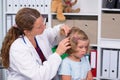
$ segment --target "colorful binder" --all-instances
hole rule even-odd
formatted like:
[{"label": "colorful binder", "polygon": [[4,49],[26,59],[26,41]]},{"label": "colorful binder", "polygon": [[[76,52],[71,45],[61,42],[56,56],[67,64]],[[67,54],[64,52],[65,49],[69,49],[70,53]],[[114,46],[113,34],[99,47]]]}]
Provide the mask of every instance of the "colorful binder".
[{"label": "colorful binder", "polygon": [[90,62],[92,70],[91,68],[91,70],[93,77],[96,77],[97,73],[97,50],[91,50],[90,53]]}]

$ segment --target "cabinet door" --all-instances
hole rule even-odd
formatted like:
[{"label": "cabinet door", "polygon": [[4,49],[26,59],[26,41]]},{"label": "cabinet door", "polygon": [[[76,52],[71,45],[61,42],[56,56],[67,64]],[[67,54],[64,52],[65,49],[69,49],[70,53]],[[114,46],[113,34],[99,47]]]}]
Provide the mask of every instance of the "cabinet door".
[{"label": "cabinet door", "polygon": [[73,20],[72,19],[68,19],[65,21],[61,22],[56,19],[52,19],[52,26],[60,24],[65,24],[69,26],[69,27],[73,27]]},{"label": "cabinet door", "polygon": [[104,13],[103,15],[102,13],[102,20],[101,33],[101,37],[104,38],[118,39],[120,39],[120,34],[119,36],[120,30],[120,14],[115,14],[111,13],[113,14]]},{"label": "cabinet door", "polygon": [[76,27],[80,27],[80,29],[81,29],[86,32],[86,33],[88,36],[90,40],[90,43],[93,44],[97,44],[97,40],[98,30],[97,24],[98,26],[97,20],[74,20],[74,24]]}]

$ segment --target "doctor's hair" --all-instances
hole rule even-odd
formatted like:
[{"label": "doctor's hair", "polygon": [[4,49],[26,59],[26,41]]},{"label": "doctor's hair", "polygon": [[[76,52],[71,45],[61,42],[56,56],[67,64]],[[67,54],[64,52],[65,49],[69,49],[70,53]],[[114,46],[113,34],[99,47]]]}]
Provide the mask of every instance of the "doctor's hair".
[{"label": "doctor's hair", "polygon": [[[70,38],[70,42],[71,48],[66,51],[66,53],[70,54],[69,55],[75,52],[77,52],[76,49],[78,44],[78,40],[87,41],[89,41],[89,39],[86,33],[78,27],[72,27],[70,31],[67,36],[68,37]],[[88,44],[88,49],[89,47],[89,42]]]},{"label": "doctor's hair", "polygon": [[16,15],[15,20],[16,24],[10,28],[5,37],[2,43],[1,51],[2,63],[5,68],[8,68],[9,66],[9,52],[11,44],[19,37],[22,35],[24,35],[24,30],[30,30],[28,31],[32,30],[34,24],[37,18],[38,18],[42,15],[35,9],[27,8],[23,8],[19,10]]}]

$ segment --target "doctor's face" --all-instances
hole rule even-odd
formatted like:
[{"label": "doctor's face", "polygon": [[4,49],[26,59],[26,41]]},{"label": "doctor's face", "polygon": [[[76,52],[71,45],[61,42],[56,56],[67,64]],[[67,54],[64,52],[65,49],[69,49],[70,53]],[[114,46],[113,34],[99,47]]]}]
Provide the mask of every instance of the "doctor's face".
[{"label": "doctor's face", "polygon": [[32,28],[31,33],[35,35],[35,36],[43,33],[44,29],[46,28],[43,17],[41,15],[35,22],[33,26],[33,30]]}]

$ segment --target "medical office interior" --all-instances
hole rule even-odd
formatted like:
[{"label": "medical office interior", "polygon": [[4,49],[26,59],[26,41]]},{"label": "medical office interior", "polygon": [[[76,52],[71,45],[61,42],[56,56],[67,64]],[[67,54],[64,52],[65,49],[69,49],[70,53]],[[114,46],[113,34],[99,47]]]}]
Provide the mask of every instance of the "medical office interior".
[{"label": "medical office interior", "polygon": [[[23,7],[29,7],[34,8],[41,12],[43,16],[47,19],[46,28],[49,27],[51,27],[55,25],[60,23],[64,23],[70,26],[70,27],[74,26],[78,26],[81,29],[85,31],[90,39],[90,50],[87,56],[90,62],[91,66],[92,69],[91,69],[94,79],[95,80],[120,80],[120,0],[77,0],[77,3],[71,8],[74,10],[78,8],[80,8],[80,11],[76,12],[63,12],[63,15],[67,18],[63,21],[59,21],[56,17],[57,14],[51,12],[51,4],[52,0],[0,0],[0,47],[1,49],[2,42],[5,35],[8,30],[11,26],[15,24],[15,16],[18,10],[22,8]],[[2,59],[0,57],[0,80],[6,80],[7,74],[7,73],[3,66],[2,65],[1,61]],[[73,3],[76,0],[72,0]]]}]

